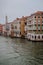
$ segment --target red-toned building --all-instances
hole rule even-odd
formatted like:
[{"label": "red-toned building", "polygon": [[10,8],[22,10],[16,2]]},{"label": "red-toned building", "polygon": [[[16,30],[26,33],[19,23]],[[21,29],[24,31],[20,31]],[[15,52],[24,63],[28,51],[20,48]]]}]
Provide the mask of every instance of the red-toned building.
[{"label": "red-toned building", "polygon": [[2,35],[3,29],[3,25],[1,23],[0,25],[0,35]]},{"label": "red-toned building", "polygon": [[43,41],[43,11],[38,11],[30,15],[27,19],[27,36],[28,40],[37,41]]}]

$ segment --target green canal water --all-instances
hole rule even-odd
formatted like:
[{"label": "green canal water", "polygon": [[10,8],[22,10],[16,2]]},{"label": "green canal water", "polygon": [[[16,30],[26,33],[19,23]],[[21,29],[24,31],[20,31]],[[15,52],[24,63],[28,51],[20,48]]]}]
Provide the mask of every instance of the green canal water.
[{"label": "green canal water", "polygon": [[34,42],[26,40],[27,39],[14,38],[13,39],[9,38],[1,37],[0,35],[0,65],[43,65],[43,42]]}]

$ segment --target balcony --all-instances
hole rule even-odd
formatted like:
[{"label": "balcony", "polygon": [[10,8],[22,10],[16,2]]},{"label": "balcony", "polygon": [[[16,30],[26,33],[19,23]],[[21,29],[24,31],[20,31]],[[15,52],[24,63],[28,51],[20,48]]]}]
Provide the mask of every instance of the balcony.
[{"label": "balcony", "polygon": [[40,27],[38,27],[38,30],[40,30]]},{"label": "balcony", "polygon": [[36,24],[36,22],[32,23],[35,24]]},{"label": "balcony", "polygon": [[31,22],[27,23],[27,25],[33,25],[33,23],[29,23]]},{"label": "balcony", "polygon": [[42,29],[43,31],[43,27],[42,25]]},{"label": "balcony", "polygon": [[37,23],[40,24],[40,22]]},{"label": "balcony", "polygon": [[33,30],[36,30],[36,27],[33,27]]}]

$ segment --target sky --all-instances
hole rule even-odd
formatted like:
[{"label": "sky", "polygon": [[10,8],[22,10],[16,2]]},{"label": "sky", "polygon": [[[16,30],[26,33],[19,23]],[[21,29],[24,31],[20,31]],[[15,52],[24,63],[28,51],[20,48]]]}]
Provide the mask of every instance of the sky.
[{"label": "sky", "polygon": [[8,18],[8,22],[11,22],[18,17],[19,18],[23,16],[30,16],[28,15],[32,14],[37,11],[43,11],[43,0],[0,0],[0,23],[3,23],[1,24],[5,23],[5,17],[7,14]]}]

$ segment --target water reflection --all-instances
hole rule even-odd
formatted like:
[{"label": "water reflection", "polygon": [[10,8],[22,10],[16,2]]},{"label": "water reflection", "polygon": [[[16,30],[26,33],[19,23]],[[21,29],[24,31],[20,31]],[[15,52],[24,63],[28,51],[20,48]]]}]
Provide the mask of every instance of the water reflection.
[{"label": "water reflection", "polygon": [[32,50],[32,53],[35,58],[35,60],[41,64],[43,64],[43,42],[34,42],[32,43],[34,46]]},{"label": "water reflection", "polygon": [[0,37],[1,41],[0,39],[0,65],[43,65],[43,42],[35,42],[29,41],[25,39],[16,38],[12,39],[8,38]]}]

